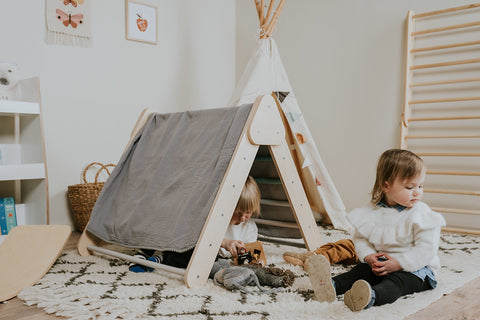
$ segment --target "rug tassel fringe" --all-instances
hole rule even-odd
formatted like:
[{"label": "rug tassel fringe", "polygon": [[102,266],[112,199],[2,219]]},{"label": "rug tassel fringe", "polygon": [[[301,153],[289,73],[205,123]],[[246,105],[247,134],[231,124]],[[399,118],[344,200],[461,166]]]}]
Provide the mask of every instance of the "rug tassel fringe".
[{"label": "rug tassel fringe", "polygon": [[[105,301],[99,300],[92,302],[90,297],[86,297],[70,292],[63,292],[54,289],[52,294],[46,295],[43,286],[25,288],[18,296],[29,306],[35,305],[39,308],[43,309],[46,313],[64,317],[72,318],[78,320],[87,320],[92,318],[92,314],[103,320],[113,320],[121,318],[128,319],[133,318],[138,314],[124,305],[113,306],[111,301]],[[84,314],[79,313],[79,304],[83,304],[83,309]]]}]

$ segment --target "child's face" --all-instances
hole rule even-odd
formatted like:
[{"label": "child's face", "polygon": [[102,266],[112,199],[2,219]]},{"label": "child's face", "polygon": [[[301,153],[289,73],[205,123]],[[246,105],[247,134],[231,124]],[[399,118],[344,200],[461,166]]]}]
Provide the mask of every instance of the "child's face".
[{"label": "child's face", "polygon": [[242,211],[238,210],[236,211],[235,211],[231,219],[230,223],[234,225],[239,225],[240,223],[244,222],[249,219],[250,219],[253,213],[252,211]]},{"label": "child's face", "polygon": [[422,169],[422,171],[411,179],[404,180],[396,179],[391,185],[389,182],[385,182],[384,190],[386,198],[387,205],[392,206],[398,204],[410,208],[412,207],[423,198],[423,187],[425,179],[425,169]]}]

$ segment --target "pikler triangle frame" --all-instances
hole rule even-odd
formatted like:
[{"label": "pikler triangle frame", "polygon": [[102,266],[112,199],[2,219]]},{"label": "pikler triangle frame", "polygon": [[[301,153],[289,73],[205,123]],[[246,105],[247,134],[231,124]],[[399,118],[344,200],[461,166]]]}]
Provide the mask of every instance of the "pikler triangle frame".
[{"label": "pikler triangle frame", "polygon": [[[183,275],[185,284],[190,288],[203,286],[207,280],[238,200],[243,186],[247,178],[260,145],[266,145],[269,149],[285,190],[295,218],[307,249],[311,251],[321,246],[321,236],[314,218],[287,141],[285,123],[282,119],[279,100],[272,95],[264,95],[257,98],[248,116],[233,154],[205,222],[188,265],[186,269],[172,267],[140,259],[102,247],[103,242],[85,229],[78,242],[78,250],[81,255],[87,255],[97,252],[127,260],[136,263],[174,273],[179,275]],[[144,125],[151,110],[146,109],[142,113],[136,124],[131,136],[130,144],[135,134]]]}]

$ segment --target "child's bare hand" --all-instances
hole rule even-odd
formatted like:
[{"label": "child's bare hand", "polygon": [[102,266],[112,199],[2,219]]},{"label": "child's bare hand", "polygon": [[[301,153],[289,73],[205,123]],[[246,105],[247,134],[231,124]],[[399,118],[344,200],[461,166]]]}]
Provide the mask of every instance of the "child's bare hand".
[{"label": "child's bare hand", "polygon": [[374,264],[376,261],[377,263],[377,257],[382,255],[384,254],[380,254],[376,253],[378,254],[371,254],[365,257],[364,260],[372,269]]},{"label": "child's bare hand", "polygon": [[245,246],[243,242],[238,240],[234,240],[224,239],[222,242],[222,247],[231,253],[231,254],[233,258],[237,258],[237,250]]},{"label": "child's bare hand", "polygon": [[[373,273],[378,276],[385,276],[391,273],[396,272],[402,270],[402,268],[399,262],[394,258],[387,254],[383,253],[380,253],[373,255],[375,260],[376,261],[372,261],[372,264],[369,263]],[[380,257],[384,257],[388,260],[383,261],[379,260]]]}]

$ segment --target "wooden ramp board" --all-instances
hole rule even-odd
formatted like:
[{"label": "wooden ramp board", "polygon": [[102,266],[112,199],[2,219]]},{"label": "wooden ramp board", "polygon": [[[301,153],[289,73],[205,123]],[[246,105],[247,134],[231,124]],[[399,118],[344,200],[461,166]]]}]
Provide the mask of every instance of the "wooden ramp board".
[{"label": "wooden ramp board", "polygon": [[0,246],[0,302],[13,298],[23,289],[34,284],[46,274],[58,257],[70,235],[71,231],[70,226],[56,225],[22,225],[12,229]]}]

